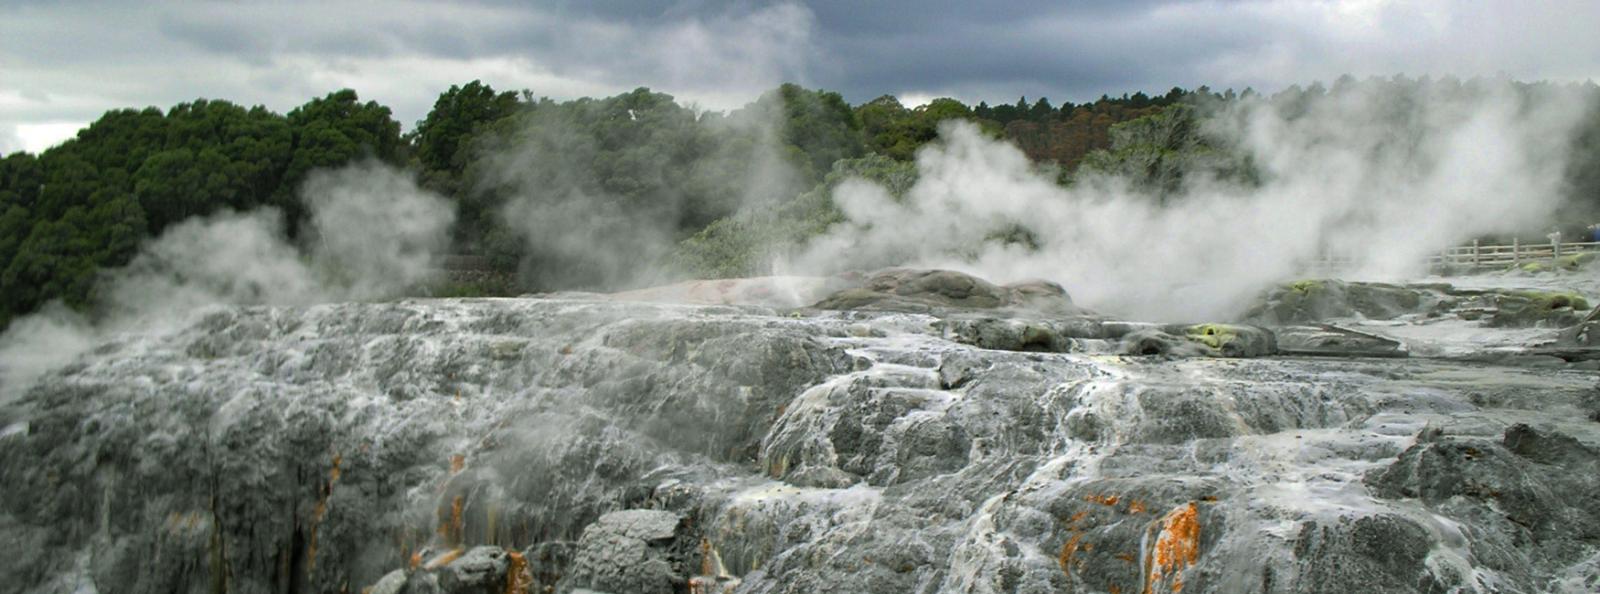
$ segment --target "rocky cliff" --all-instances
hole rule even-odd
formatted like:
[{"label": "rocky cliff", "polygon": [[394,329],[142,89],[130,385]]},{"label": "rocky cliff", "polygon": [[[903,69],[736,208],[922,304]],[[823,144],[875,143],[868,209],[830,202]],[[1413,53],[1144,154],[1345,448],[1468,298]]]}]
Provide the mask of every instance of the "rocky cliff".
[{"label": "rocky cliff", "polygon": [[1111,321],[1083,312],[1048,284],[1005,287],[898,273],[831,297],[837,309],[635,302],[584,296],[210,309],[176,331],[120,336],[39,382],[5,409],[0,450],[0,585],[19,592],[749,592],[1580,592],[1600,589],[1600,401],[1593,370],[1460,359],[1282,356],[1271,332],[1254,326],[1162,326]]}]

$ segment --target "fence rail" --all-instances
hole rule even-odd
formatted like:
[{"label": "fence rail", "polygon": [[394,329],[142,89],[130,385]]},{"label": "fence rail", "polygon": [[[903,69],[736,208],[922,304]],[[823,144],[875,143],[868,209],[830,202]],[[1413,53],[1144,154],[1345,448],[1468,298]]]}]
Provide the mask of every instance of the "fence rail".
[{"label": "fence rail", "polygon": [[1443,266],[1496,267],[1502,268],[1537,262],[1555,262],[1564,257],[1600,252],[1600,242],[1574,242],[1564,243],[1555,241],[1525,244],[1515,241],[1508,245],[1480,245],[1477,241],[1470,245],[1446,249],[1428,259],[1431,266]]}]

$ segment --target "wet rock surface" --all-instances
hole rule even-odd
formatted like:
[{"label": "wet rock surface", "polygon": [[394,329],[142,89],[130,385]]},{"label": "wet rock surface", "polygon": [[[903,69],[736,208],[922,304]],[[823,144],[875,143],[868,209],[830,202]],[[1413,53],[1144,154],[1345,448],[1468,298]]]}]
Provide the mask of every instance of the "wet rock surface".
[{"label": "wet rock surface", "polygon": [[1059,285],[1045,281],[1032,281],[1000,286],[968,274],[947,270],[889,269],[865,275],[859,286],[841,290],[813,304],[816,309],[928,313],[959,309],[1015,309],[1063,315],[1084,313],[1081,309],[1074,306],[1066,291]]},{"label": "wet rock surface", "polygon": [[[971,284],[923,275],[877,292],[920,301],[914,311],[790,311],[754,306],[650,304],[579,298],[442,300],[288,308],[252,307],[212,309],[176,332],[122,336],[41,382],[4,409],[0,437],[0,583],[20,592],[607,592],[1588,592],[1600,585],[1600,403],[1594,370],[1512,367],[1463,360],[1283,357],[1281,335],[1252,325],[1158,325],[1115,322],[1082,315],[999,315],[1021,289]],[[937,298],[895,288],[919,281],[935,285]],[[1161,354],[1134,349],[1146,337],[1172,347]]]},{"label": "wet rock surface", "polygon": [[1333,279],[1314,279],[1297,281],[1274,287],[1263,293],[1258,304],[1244,314],[1243,321],[1268,326],[1278,326],[1315,323],[1328,319],[1358,317],[1383,320],[1393,319],[1408,314],[1421,314],[1449,309],[1457,304],[1457,299],[1448,294],[1449,287],[1441,285],[1403,285],[1367,282],[1349,282]]},{"label": "wet rock surface", "polygon": [[654,510],[637,509],[612,512],[602,516],[586,528],[579,542],[574,562],[563,584],[569,588],[586,589],[594,591],[651,594],[669,594],[686,589],[691,572],[691,556],[697,557],[694,545],[681,528],[684,518],[673,512]]},{"label": "wet rock surface", "polygon": [[1343,319],[1416,321],[1450,317],[1480,322],[1487,327],[1513,328],[1536,327],[1566,328],[1576,324],[1591,310],[1588,300],[1578,293],[1562,290],[1518,289],[1474,289],[1458,288],[1446,283],[1396,284],[1323,279],[1298,281],[1273,287],[1263,292],[1257,303],[1242,315],[1242,322],[1270,327],[1319,324],[1326,321]]}]

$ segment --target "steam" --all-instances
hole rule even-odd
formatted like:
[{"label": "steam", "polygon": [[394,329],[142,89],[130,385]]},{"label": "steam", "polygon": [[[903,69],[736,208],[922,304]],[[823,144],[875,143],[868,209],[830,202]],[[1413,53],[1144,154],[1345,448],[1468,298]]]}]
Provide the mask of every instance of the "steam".
[{"label": "steam", "polygon": [[[485,157],[486,187],[509,194],[497,214],[525,249],[519,274],[534,287],[615,290],[655,285],[682,279],[668,259],[687,229],[692,231],[725,214],[762,205],[799,193],[799,176],[780,149],[781,106],[757,104],[729,114],[698,112],[693,121],[660,125],[691,129],[693,148],[661,141],[667,133],[639,134],[629,149],[600,156],[602,139],[562,112],[535,112],[506,144]],[[690,118],[674,104],[670,108],[628,109],[613,118]]]},{"label": "steam", "polygon": [[301,190],[311,212],[309,248],[299,249],[287,239],[281,214],[272,208],[243,213],[224,212],[179,223],[145,246],[127,266],[107,273],[100,282],[95,316],[89,318],[56,303],[31,316],[16,320],[0,339],[0,402],[7,402],[38,375],[65,364],[101,340],[117,334],[155,332],[176,327],[207,306],[219,304],[294,305],[391,297],[425,279],[432,269],[434,255],[446,245],[455,210],[446,200],[418,188],[411,176],[374,162],[314,173]]},{"label": "steam", "polygon": [[[1000,281],[1040,278],[1061,282],[1081,304],[1109,313],[1160,321],[1228,319],[1265,285],[1306,273],[1306,264],[1326,255],[1354,259],[1364,276],[1394,277],[1419,274],[1428,254],[1486,233],[1538,230],[1561,204],[1567,150],[1585,105],[1576,89],[1541,86],[1517,88],[1508,83],[1395,83],[1378,81],[1337,85],[1335,92],[1283,101],[1248,99],[1231,103],[1207,120],[1206,135],[1241,152],[1258,172],[1259,184],[1228,182],[1195,170],[1177,193],[1153,196],[1121,176],[1088,173],[1067,189],[1036,169],[1020,151],[963,123],[944,128],[941,141],[918,155],[919,182],[898,200],[874,184],[858,181],[841,185],[833,197],[847,218],[784,265],[792,270],[819,271],[901,265],[955,268]],[[1027,230],[1033,244],[995,241],[996,233],[1012,226]]]}]

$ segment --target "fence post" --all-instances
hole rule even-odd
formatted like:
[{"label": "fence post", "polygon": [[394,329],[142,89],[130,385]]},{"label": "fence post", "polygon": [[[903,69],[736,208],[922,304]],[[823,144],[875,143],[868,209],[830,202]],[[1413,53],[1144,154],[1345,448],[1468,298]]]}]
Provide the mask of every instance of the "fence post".
[{"label": "fence post", "polygon": [[1559,237],[1559,235],[1552,235],[1551,240],[1553,253],[1552,262],[1560,258],[1561,252]]},{"label": "fence post", "polygon": [[1514,237],[1512,246],[1513,248],[1513,267],[1520,267],[1520,245],[1519,238]]},{"label": "fence post", "polygon": [[1474,239],[1473,244],[1473,267],[1476,268],[1480,267],[1481,263],[1480,241],[1478,239]]}]

